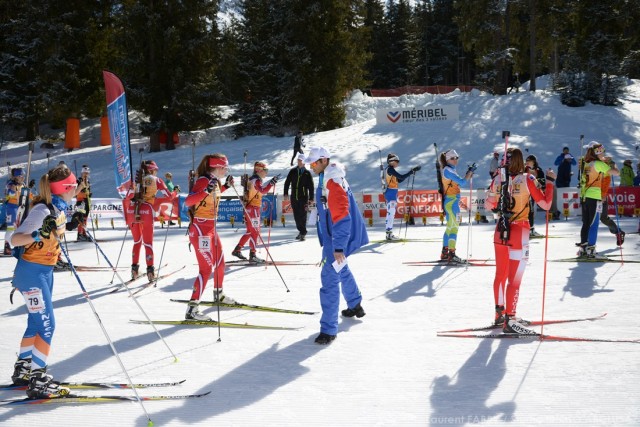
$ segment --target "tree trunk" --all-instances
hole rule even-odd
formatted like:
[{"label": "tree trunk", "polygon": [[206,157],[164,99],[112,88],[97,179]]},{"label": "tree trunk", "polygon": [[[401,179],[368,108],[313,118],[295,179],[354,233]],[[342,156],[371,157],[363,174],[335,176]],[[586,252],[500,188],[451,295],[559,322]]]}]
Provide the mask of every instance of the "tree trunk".
[{"label": "tree trunk", "polygon": [[31,141],[35,140],[39,135],[40,137],[39,128],[39,120],[36,118],[32,118],[26,125],[26,139],[27,141]]},{"label": "tree trunk", "polygon": [[530,76],[530,84],[529,91],[536,91],[536,25],[535,27],[536,19],[536,12],[535,8],[536,4],[536,0],[529,0],[529,11],[530,19],[529,23],[530,37],[530,68],[529,72]]},{"label": "tree trunk", "polygon": [[149,148],[150,146],[149,152],[159,152],[161,151],[159,139],[159,132],[155,131],[150,135],[150,141]]},{"label": "tree trunk", "polygon": [[174,150],[175,148],[174,139],[173,141],[174,131],[170,129],[168,129],[167,132],[167,140],[165,145],[165,149],[168,150]]}]

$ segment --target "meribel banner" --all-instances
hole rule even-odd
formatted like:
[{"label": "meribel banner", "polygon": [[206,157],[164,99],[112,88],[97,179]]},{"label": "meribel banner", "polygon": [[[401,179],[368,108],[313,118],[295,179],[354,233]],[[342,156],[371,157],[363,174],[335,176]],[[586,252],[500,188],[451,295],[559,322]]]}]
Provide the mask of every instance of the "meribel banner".
[{"label": "meribel banner", "polygon": [[396,109],[376,109],[376,121],[377,125],[390,125],[413,124],[418,124],[448,121],[457,121],[459,118],[459,104],[453,104],[451,105],[419,107]]}]

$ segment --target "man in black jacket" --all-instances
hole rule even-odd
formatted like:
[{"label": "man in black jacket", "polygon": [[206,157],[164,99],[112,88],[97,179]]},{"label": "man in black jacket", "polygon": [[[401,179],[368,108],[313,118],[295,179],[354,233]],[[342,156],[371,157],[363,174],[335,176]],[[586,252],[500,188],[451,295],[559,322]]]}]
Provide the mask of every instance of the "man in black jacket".
[{"label": "man in black jacket", "polygon": [[[284,199],[289,200],[293,211],[296,227],[299,232],[295,240],[304,241],[307,233],[306,225],[307,221],[309,199],[314,195],[314,186],[312,177],[310,171],[306,169],[303,160],[306,157],[301,152],[297,157],[297,166],[291,169],[287,176],[284,185]],[[291,197],[289,197],[289,188],[291,185]]]}]

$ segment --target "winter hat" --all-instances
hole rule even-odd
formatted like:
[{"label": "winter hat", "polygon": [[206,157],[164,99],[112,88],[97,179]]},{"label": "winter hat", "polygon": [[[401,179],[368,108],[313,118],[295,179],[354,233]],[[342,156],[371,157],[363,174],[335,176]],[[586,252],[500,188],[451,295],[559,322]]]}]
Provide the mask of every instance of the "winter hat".
[{"label": "winter hat", "polygon": [[312,147],[307,157],[305,157],[304,162],[308,164],[315,162],[320,159],[330,158],[331,156],[329,152],[323,147]]},{"label": "winter hat", "polygon": [[390,153],[389,153],[387,157],[387,163],[389,163],[393,161],[399,162],[399,158],[396,154]]},{"label": "winter hat", "polygon": [[305,157],[304,153],[299,153],[297,156],[297,160],[299,160],[304,161]]},{"label": "winter hat", "polygon": [[159,169],[156,163],[152,160],[147,160],[146,162],[145,160],[145,165],[146,169],[150,171]]},{"label": "winter hat", "polygon": [[632,161],[631,159],[627,159],[625,160],[624,160],[623,164],[625,164],[632,165]]},{"label": "winter hat", "polygon": [[85,173],[90,174],[90,169],[88,165],[83,165],[82,168],[81,173]]},{"label": "winter hat", "polygon": [[[220,157],[210,157],[208,161],[208,164],[209,168],[215,168],[219,167],[224,168],[228,167],[229,164],[226,156],[222,156]],[[171,176],[170,173],[169,176]]]},{"label": "winter hat", "polygon": [[264,170],[268,170],[266,163],[265,163],[261,161],[256,161],[254,164],[254,170],[262,169]]},{"label": "winter hat", "polygon": [[24,175],[24,170],[21,168],[13,168],[11,171],[12,178],[13,177],[25,176]]},{"label": "winter hat", "polygon": [[459,156],[457,152],[453,149],[450,149],[452,150],[448,150],[445,154],[445,157],[447,161],[452,159],[455,158],[459,158]]}]

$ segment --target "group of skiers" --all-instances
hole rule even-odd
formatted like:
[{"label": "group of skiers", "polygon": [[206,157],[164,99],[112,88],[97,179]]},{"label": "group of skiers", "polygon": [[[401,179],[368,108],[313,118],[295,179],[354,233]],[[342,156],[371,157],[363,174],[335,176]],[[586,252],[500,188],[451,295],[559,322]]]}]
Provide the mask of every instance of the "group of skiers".
[{"label": "group of skiers", "polygon": [[[70,392],[47,375],[47,358],[55,328],[51,295],[53,287],[53,270],[61,254],[60,240],[66,231],[78,228],[78,240],[92,240],[85,230],[91,196],[88,165],[83,166],[81,178],[77,178],[63,163],[43,175],[39,184],[39,195],[33,199],[32,207],[16,229],[8,234],[6,245],[20,248],[13,284],[27,300],[28,325],[23,337],[12,377],[15,384],[26,386],[29,398],[64,396]],[[314,340],[319,344],[329,344],[337,337],[340,294],[344,296],[348,307],[341,312],[344,317],[363,317],[362,295],[347,262],[348,256],[369,242],[367,232],[344,169],[324,147],[312,147],[308,154],[296,153],[298,165],[290,171],[285,184],[285,196],[292,187],[291,203],[295,210],[307,212],[309,200],[313,196],[318,212],[318,236],[322,246],[322,261],[320,297],[321,308],[320,333]],[[556,175],[552,170],[542,171],[533,154],[524,159],[520,148],[508,147],[493,174],[484,206],[497,214],[494,242],[496,269],[494,280],[495,324],[510,334],[533,334],[526,322],[516,316],[519,289],[528,259],[535,204],[548,211],[552,205]],[[231,188],[236,192],[227,157],[216,152],[203,157],[193,175],[194,179],[185,202],[191,219],[188,228],[189,244],[194,248],[199,268],[185,315],[187,321],[211,321],[210,317],[199,311],[200,301],[212,273],[215,301],[233,304],[234,300],[223,293],[225,262],[223,247],[216,226],[221,193]],[[147,279],[150,283],[157,279],[154,267],[153,238],[155,216],[153,206],[157,197],[172,201],[176,196],[157,175],[159,166],[151,159],[142,163],[123,202],[126,222],[133,237],[131,279],[138,278],[140,249],[144,246]],[[597,225],[603,214],[602,204],[606,202],[607,177],[620,175],[600,143],[592,142],[580,164],[580,184],[583,219],[579,256],[596,258]],[[264,243],[260,234],[262,197],[274,188],[281,176],[277,175],[267,181],[268,167],[264,161],[256,161],[251,175],[242,176],[242,201],[246,230],[230,255],[252,263],[264,263],[256,254],[256,246]],[[472,180],[476,167],[473,163],[461,177],[456,171],[461,156],[452,148],[439,155],[439,180],[446,222],[440,259],[444,263],[466,263],[456,253],[461,187]],[[402,174],[397,169],[401,159],[395,154],[389,152],[383,174],[388,215],[385,222],[386,240],[398,240],[393,231],[399,184],[422,169],[419,165]],[[24,171],[13,169],[10,197],[14,197],[24,183]],[[304,240],[306,233],[306,215],[296,217],[297,240]],[[65,212],[75,196],[77,201],[72,219],[67,221]],[[314,192],[313,181],[305,164],[319,177],[319,183]],[[249,258],[245,257],[241,249],[249,243]],[[625,234],[616,228],[621,246]]]}]

